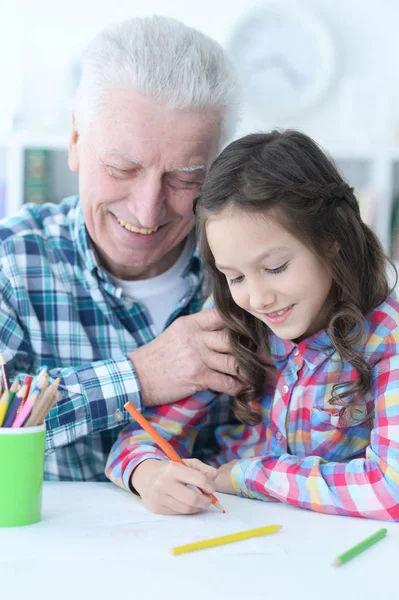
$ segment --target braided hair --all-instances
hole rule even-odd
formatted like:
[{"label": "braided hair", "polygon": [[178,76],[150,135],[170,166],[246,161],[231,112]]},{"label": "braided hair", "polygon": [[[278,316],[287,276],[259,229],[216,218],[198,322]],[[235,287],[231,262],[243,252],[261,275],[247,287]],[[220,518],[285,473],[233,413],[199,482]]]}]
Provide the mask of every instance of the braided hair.
[{"label": "braided hair", "polygon": [[[264,214],[271,210],[285,228],[317,254],[331,272],[333,282],[330,294],[332,307],[327,328],[333,348],[343,360],[351,364],[358,374],[358,378],[349,384],[337,384],[333,387],[332,402],[341,407],[341,412],[356,412],[356,406],[371,388],[371,370],[362,353],[364,317],[386,299],[391,290],[388,285],[386,267],[389,262],[376,235],[362,220],[354,190],[344,180],[334,163],[313,140],[298,131],[287,130],[248,135],[228,145],[213,164],[195,204],[198,234],[206,267],[211,274],[215,304],[224,319],[241,374],[249,383],[248,387],[235,398],[234,408],[237,419],[252,424],[259,422],[259,415],[252,408],[262,396],[265,382],[271,382],[275,376],[264,323],[236,305],[232,298],[226,279],[217,268],[206,238],[206,222],[209,217],[219,213],[230,205],[245,211]],[[332,252],[331,247],[339,248],[338,252]]]}]

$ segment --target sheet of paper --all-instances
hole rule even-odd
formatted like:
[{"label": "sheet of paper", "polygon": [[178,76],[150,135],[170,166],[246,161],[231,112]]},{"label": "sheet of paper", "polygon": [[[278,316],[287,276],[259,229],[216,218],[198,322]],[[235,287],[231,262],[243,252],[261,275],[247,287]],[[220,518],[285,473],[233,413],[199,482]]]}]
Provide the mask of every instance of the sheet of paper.
[{"label": "sheet of paper", "polygon": [[[0,530],[0,561],[11,555],[17,555],[18,547],[24,543],[24,559],[35,559],[38,555],[43,560],[62,560],[79,559],[86,560],[94,555],[96,559],[157,559],[180,560],[185,558],[172,556],[170,552],[172,547],[204,539],[232,533],[252,528],[231,514],[223,514],[212,508],[196,515],[180,516],[170,516],[156,515],[148,511],[140,500],[123,491],[110,486],[99,495],[90,490],[83,503],[81,494],[74,495],[69,492],[67,501],[57,498],[51,498],[51,491],[46,490],[48,496],[44,504],[43,519],[40,523],[29,527]],[[273,553],[281,551],[272,536],[261,537],[194,553],[198,557],[214,558],[234,554]],[[29,545],[25,543],[29,534]]]}]

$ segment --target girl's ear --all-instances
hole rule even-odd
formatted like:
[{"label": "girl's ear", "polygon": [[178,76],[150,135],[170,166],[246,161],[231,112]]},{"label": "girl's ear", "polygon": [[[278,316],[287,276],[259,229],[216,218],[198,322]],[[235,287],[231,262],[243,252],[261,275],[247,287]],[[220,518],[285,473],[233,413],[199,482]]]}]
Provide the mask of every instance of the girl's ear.
[{"label": "girl's ear", "polygon": [[325,241],[325,247],[324,245],[327,260],[333,260],[340,250],[340,246],[336,240],[335,240],[331,242]]}]

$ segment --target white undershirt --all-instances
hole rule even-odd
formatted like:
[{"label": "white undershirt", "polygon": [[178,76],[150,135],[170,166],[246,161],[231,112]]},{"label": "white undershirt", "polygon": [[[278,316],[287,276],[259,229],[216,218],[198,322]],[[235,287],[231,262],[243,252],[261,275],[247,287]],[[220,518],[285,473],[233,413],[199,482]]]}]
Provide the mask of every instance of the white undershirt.
[{"label": "white undershirt", "polygon": [[190,235],[187,240],[181,254],[173,266],[163,273],[150,279],[140,280],[125,280],[119,279],[109,273],[108,274],[113,283],[118,287],[122,289],[122,296],[132,299],[144,305],[149,313],[154,324],[156,333],[162,332],[168,319],[175,309],[178,303],[184,296],[187,292],[189,287],[189,281],[181,276],[187,267],[191,257],[195,243],[194,235]]}]

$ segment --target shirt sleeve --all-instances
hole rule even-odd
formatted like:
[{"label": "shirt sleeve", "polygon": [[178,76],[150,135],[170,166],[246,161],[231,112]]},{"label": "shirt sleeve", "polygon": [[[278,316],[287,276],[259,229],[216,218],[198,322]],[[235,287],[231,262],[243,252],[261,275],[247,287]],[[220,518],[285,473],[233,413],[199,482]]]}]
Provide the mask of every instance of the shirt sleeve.
[{"label": "shirt sleeve", "polygon": [[285,502],[322,513],[362,517],[386,520],[399,521],[399,355],[381,359],[375,366],[372,373],[372,392],[375,399],[375,410],[373,427],[371,431],[370,443],[366,450],[364,458],[355,458],[345,463],[328,462],[317,456],[299,458],[286,453],[281,456],[267,456],[242,459],[234,465],[231,476],[233,485],[238,494],[242,496],[266,500],[268,495]]},{"label": "shirt sleeve", "polygon": [[[208,421],[209,413],[218,396],[215,392],[207,391],[202,391],[189,398],[184,399],[169,405],[162,406],[147,410],[145,415],[147,419],[157,431],[176,451],[183,458],[190,458],[200,427]],[[107,477],[118,486],[127,490],[131,489],[129,484],[131,476],[135,468],[146,459],[168,460],[167,456],[158,448],[152,438],[135,423],[132,423],[122,431],[112,449],[108,459],[105,472]],[[223,410],[222,402],[219,409]],[[218,420],[222,420],[220,414]]]},{"label": "shirt sleeve", "polygon": [[[142,399],[140,385],[132,363],[128,357],[122,356],[118,359],[112,359],[90,363],[77,367],[54,369],[49,370],[49,382],[60,376],[58,401],[48,415],[46,422],[46,451],[50,451],[73,442],[82,437],[131,422],[130,416],[123,408],[124,404],[129,401],[138,408],[142,408]],[[0,349],[7,361],[10,379],[32,373],[33,366],[31,358],[34,354],[31,341],[14,312],[2,298],[0,302]]]}]

